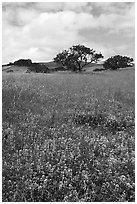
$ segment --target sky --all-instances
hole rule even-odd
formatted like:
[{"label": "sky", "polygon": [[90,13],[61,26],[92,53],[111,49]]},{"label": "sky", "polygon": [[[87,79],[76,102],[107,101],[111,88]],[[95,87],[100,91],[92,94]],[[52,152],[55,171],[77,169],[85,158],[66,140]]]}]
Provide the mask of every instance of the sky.
[{"label": "sky", "polygon": [[40,3],[36,2],[2,2],[2,63],[5,64],[20,59],[30,59],[34,62],[44,62],[53,60],[57,53],[69,48],[73,45],[81,44],[91,48],[102,53],[105,59],[118,54],[135,58],[135,4],[132,2],[104,2],[106,3],[94,2],[44,2]]}]

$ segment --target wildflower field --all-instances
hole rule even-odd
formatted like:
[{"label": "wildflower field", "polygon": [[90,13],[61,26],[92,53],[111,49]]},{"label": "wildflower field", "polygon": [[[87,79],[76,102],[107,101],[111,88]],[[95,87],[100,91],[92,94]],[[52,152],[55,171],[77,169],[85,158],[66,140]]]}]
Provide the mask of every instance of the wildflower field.
[{"label": "wildflower field", "polygon": [[67,73],[41,74],[13,73],[3,74],[3,88],[2,99],[3,111],[2,160],[2,180],[2,197],[4,202],[43,202],[58,201],[63,202],[67,201],[84,202],[113,202],[122,201],[135,202],[135,136],[134,132],[135,120],[135,92],[134,69],[131,68],[122,70],[83,74]]}]

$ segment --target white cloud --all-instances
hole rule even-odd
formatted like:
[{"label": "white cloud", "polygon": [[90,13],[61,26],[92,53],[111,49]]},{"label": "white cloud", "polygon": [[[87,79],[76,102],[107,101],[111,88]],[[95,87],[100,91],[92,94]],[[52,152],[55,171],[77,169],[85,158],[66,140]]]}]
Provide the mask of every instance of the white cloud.
[{"label": "white cloud", "polygon": [[[121,7],[116,4],[93,4],[89,6],[86,2],[76,3],[50,3],[32,3],[28,5],[27,3],[18,4],[12,3],[7,4],[3,10],[3,63],[10,61],[13,61],[18,58],[30,58],[34,61],[42,61],[51,60],[59,52],[75,44],[82,44],[86,43],[86,45],[93,48],[103,52],[104,55],[107,51],[103,44],[93,43],[89,38],[85,39],[86,38],[78,33],[82,29],[89,29],[89,31],[94,33],[94,29],[98,29],[105,28],[107,33],[111,36],[112,33],[126,32],[125,35],[134,36],[134,28],[135,24],[134,19],[134,5],[131,6],[122,4]],[[97,10],[95,9],[100,9],[100,13],[98,16],[92,14]],[[124,45],[120,43],[121,49],[125,49]],[[121,10],[124,9],[124,12]]]}]

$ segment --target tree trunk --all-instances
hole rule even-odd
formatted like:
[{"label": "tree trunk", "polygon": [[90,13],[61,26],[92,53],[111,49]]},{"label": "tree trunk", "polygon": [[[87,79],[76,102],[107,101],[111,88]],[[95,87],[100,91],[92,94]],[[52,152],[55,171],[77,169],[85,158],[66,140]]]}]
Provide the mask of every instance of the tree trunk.
[{"label": "tree trunk", "polygon": [[79,63],[81,62],[76,61],[77,63],[79,72],[81,72],[82,68],[81,64]]}]

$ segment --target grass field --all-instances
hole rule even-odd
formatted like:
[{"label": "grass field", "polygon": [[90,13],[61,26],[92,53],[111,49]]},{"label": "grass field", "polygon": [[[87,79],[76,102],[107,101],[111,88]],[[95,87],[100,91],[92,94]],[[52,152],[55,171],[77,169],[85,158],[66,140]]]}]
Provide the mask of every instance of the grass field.
[{"label": "grass field", "polygon": [[135,140],[134,136],[135,102],[135,73],[133,68],[115,71],[109,71],[97,73],[79,74],[68,73],[40,74],[3,73],[3,91],[2,95],[3,113],[3,144],[2,148],[3,154],[3,194],[3,201],[10,202],[24,202],[67,201],[100,202],[135,201]]}]

